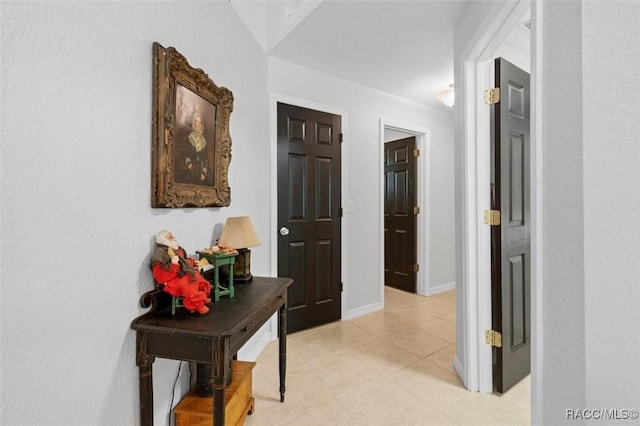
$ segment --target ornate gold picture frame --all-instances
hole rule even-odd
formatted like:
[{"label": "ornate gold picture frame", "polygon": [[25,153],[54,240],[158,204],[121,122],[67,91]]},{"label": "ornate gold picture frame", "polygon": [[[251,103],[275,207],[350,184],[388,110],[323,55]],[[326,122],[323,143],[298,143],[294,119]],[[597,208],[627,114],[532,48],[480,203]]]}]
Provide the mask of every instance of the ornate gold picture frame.
[{"label": "ornate gold picture frame", "polygon": [[155,41],[153,47],[153,99],[152,162],[152,207],[174,208],[185,207],[222,207],[230,205],[230,189],[228,181],[228,170],[231,159],[231,139],[229,131],[229,121],[233,106],[233,93],[226,88],[217,86],[202,69],[192,68],[184,56],[173,47],[165,48]]}]

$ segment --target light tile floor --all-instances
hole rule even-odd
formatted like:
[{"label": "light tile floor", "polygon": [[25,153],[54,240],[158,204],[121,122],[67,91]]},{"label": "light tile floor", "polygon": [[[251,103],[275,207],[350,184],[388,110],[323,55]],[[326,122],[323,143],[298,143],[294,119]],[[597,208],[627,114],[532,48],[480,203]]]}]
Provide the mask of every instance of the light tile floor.
[{"label": "light tile floor", "polygon": [[341,321],[289,335],[287,343],[287,372],[285,402],[279,403],[278,379],[278,341],[270,343],[260,356],[253,373],[254,414],[247,417],[246,426],[279,425],[351,426],[446,425],[506,425],[511,426],[530,425],[530,381],[528,377],[503,395],[478,393],[466,390],[453,367],[455,348],[455,290],[428,297],[414,295],[390,288],[385,288],[385,309],[347,321]]}]

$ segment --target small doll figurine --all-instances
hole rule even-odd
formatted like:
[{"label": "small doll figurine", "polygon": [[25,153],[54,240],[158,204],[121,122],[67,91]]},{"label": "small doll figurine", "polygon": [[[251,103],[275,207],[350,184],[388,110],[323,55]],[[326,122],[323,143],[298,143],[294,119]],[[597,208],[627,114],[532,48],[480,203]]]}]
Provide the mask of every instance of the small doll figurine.
[{"label": "small doll figurine", "polygon": [[163,290],[173,296],[182,297],[184,307],[190,311],[205,315],[210,309],[205,305],[212,301],[209,297],[211,289],[208,281],[203,278],[198,269],[198,261],[187,257],[185,250],[179,246],[171,232],[164,230],[156,234],[156,247],[151,257],[150,267],[155,281],[162,286]]}]

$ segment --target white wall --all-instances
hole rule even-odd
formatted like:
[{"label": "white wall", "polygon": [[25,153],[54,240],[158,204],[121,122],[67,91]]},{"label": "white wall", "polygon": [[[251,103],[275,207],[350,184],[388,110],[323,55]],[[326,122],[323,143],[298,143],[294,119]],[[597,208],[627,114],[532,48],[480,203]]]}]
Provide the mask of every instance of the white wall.
[{"label": "white wall", "polygon": [[585,2],[547,2],[543,4],[543,45],[544,83],[542,87],[543,117],[542,127],[543,179],[543,291],[544,357],[543,384],[544,424],[568,423],[565,413],[566,408],[636,408],[640,399],[640,313],[637,306],[640,295],[640,225],[640,147],[637,142],[640,112],[640,52],[637,47],[640,43],[640,4],[636,2]]},{"label": "white wall", "polygon": [[[157,231],[168,227],[191,253],[211,244],[227,216],[250,214],[263,245],[252,250],[252,272],[257,275],[271,275],[270,190],[270,175],[269,100],[268,91],[338,107],[347,111],[348,194],[356,209],[347,219],[349,310],[355,312],[379,302],[380,269],[371,267],[379,258],[380,229],[379,118],[431,129],[431,203],[431,286],[453,282],[453,142],[451,113],[408,101],[276,60],[269,60],[228,2],[77,2],[61,3],[3,2],[0,6],[2,100],[0,108],[2,218],[1,349],[2,412],[0,423],[15,425],[87,425],[138,424],[138,381],[132,320],[145,311],[138,306],[139,296],[152,287],[147,260]],[[229,172],[232,202],[229,208],[193,209],[150,209],[151,86],[151,42],[176,47],[194,66],[205,70],[216,83],[232,90],[235,100],[230,124],[234,150]],[[156,424],[166,423],[178,362],[158,359],[154,365],[155,413]],[[176,400],[188,389],[188,370],[184,365],[175,395]]]},{"label": "white wall", "polygon": [[[533,344],[539,362],[533,365],[532,394],[534,424],[553,424],[574,423],[567,416],[567,409],[635,408],[640,398],[640,367],[637,361],[640,354],[640,314],[637,308],[640,292],[640,264],[637,259],[640,252],[640,148],[637,142],[640,114],[639,53],[637,46],[640,41],[640,4],[633,2],[576,1],[572,2],[534,2],[534,8],[542,46],[534,46],[541,55],[535,59],[536,83],[540,91],[535,93],[541,122],[535,123],[540,149],[541,199],[537,200],[542,217],[535,219],[540,230],[536,237],[542,255],[538,265],[539,279],[532,284],[542,296],[541,306],[534,310],[533,322],[537,330]],[[459,310],[457,360],[463,367],[472,361],[463,348],[468,339],[474,339],[473,330],[464,330],[465,311]],[[465,48],[474,44],[473,24],[463,18],[456,34],[456,61],[460,60]],[[462,135],[456,132],[456,177],[464,181],[466,155],[460,143]],[[476,284],[468,282],[462,267],[456,271],[462,296]],[[456,187],[456,206],[465,206],[464,188]],[[461,129],[464,108],[456,108],[456,129]],[[456,237],[458,241],[465,228],[464,220],[457,218]],[[468,253],[459,249],[455,257],[465,263]],[[456,86],[461,76],[462,62],[456,64]],[[464,307],[464,301],[458,300],[458,308]],[[605,420],[594,424],[610,424]]]},{"label": "white wall", "polygon": [[[584,293],[585,265],[584,252],[583,157],[582,144],[583,134],[582,109],[583,77],[580,62],[582,58],[581,9],[580,2],[567,2],[559,5],[544,4],[543,37],[552,37],[553,43],[543,43],[543,124],[545,128],[541,137],[544,171],[543,190],[543,286],[544,338],[542,343],[545,351],[543,356],[544,368],[543,385],[549,392],[542,392],[545,412],[544,422],[557,423],[566,408],[585,406],[585,333]],[[558,56],[547,62],[547,57],[553,53]]]},{"label": "white wall", "polygon": [[380,259],[382,223],[382,215],[380,211],[382,180],[381,172],[380,119],[409,124],[430,130],[432,170],[429,171],[432,184],[431,199],[431,211],[425,213],[431,215],[428,240],[431,254],[429,275],[432,287],[453,282],[454,271],[453,256],[453,127],[451,112],[419,104],[324,74],[275,58],[269,58],[269,90],[274,93],[340,109],[346,111],[347,126],[343,151],[347,157],[346,197],[353,202],[354,210],[346,215],[346,225],[343,235],[346,239],[348,260],[347,275],[343,280],[347,289],[349,312],[360,312],[364,307],[380,305],[380,288],[382,281]]},{"label": "white wall", "polygon": [[[155,232],[165,228],[173,230],[180,243],[192,253],[212,243],[214,225],[223,223],[228,215],[249,214],[264,245],[251,251],[254,274],[269,274],[269,184],[263,177],[269,175],[269,149],[267,106],[267,58],[227,2],[72,2],[66,3],[2,2],[1,9],[2,68],[1,135],[2,224],[1,345],[2,416],[0,423],[7,425],[132,425],[138,423],[138,378],[135,363],[135,337],[129,323],[144,311],[138,305],[139,296],[152,287],[147,261]],[[196,67],[203,68],[216,83],[232,90],[235,100],[231,121],[233,156],[230,167],[231,207],[212,209],[150,209],[151,85],[151,42],[176,47]],[[157,360],[154,365],[156,424],[165,424],[178,361]],[[185,367],[175,400],[185,392],[189,369]]]},{"label": "white wall", "polygon": [[[584,182],[585,256],[586,401],[588,406],[639,406],[640,398],[640,312],[637,304],[640,299],[640,157],[638,138],[640,130],[640,2],[630,1],[610,4],[584,1],[583,6],[583,63]],[[600,218],[608,214],[614,229],[605,226]],[[611,360],[608,348],[616,347],[615,363]],[[604,96],[614,100],[610,106],[601,102]]]}]

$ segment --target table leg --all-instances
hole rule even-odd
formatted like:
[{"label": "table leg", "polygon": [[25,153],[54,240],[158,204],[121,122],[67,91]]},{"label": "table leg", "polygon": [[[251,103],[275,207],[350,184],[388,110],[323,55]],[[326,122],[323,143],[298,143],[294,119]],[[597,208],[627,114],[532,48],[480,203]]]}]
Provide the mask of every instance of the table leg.
[{"label": "table leg", "polygon": [[153,393],[152,366],[154,361],[154,357],[148,355],[146,344],[145,334],[138,332],[136,336],[137,355],[136,362],[139,368],[139,384],[140,412],[141,426],[153,426]]},{"label": "table leg", "polygon": [[212,382],[213,386],[213,426],[225,426],[225,417],[227,377],[230,374],[229,369],[230,349],[228,337],[220,337],[214,339],[213,344],[212,368],[213,372]]},{"label": "table leg", "polygon": [[231,298],[235,297],[235,292],[233,283],[234,275],[234,271],[235,257],[231,257],[230,259],[229,268],[229,276],[228,283],[229,295]]},{"label": "table leg", "polygon": [[140,398],[140,417],[142,426],[153,426],[153,395],[152,372],[152,366],[151,364],[147,366],[139,366],[139,376]]},{"label": "table leg", "polygon": [[280,394],[280,401],[284,402],[285,387],[286,371],[286,345],[287,323],[287,308],[285,303],[279,310],[278,322],[279,326],[279,356]]},{"label": "table leg", "polygon": [[200,397],[213,397],[213,391],[211,385],[211,378],[212,376],[211,365],[207,364],[197,363],[196,366],[196,394]]},{"label": "table leg", "polygon": [[214,302],[218,302],[220,297],[219,278],[219,266],[216,262],[215,266],[214,279]]}]

